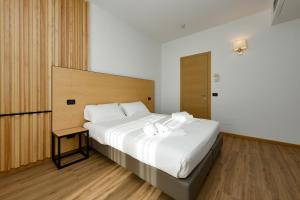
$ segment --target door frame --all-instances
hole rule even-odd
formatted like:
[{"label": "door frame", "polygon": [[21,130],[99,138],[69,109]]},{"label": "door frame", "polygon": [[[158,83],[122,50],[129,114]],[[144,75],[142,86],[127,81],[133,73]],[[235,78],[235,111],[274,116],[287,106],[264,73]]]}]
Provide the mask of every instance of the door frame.
[{"label": "door frame", "polygon": [[207,55],[208,59],[208,72],[207,76],[208,84],[207,92],[208,106],[208,116],[210,120],[211,118],[211,80],[211,51],[207,52],[201,53],[199,53],[187,56],[181,57],[180,60],[180,111],[182,111],[182,72],[181,74],[182,68],[182,59],[189,57],[192,57],[202,55]]}]

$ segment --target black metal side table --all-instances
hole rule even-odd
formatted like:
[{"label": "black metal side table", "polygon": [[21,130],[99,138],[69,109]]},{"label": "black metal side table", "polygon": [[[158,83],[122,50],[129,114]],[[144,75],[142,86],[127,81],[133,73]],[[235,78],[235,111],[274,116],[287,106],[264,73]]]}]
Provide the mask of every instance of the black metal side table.
[{"label": "black metal side table", "polygon": [[[58,169],[61,169],[81,161],[89,158],[89,130],[82,127],[78,127],[74,128],[66,129],[52,132],[52,159]],[[62,154],[61,151],[61,138],[68,138],[76,136],[77,134],[79,137],[79,145],[78,149],[73,151],[67,152]],[[62,158],[65,158],[76,154],[80,154],[84,157],[74,161],[73,161],[63,165],[61,165],[61,162]],[[83,147],[82,146],[82,136],[85,136],[86,140],[85,139],[86,145],[87,146]],[[56,149],[56,145],[55,143],[57,137],[57,156],[55,150]]]}]

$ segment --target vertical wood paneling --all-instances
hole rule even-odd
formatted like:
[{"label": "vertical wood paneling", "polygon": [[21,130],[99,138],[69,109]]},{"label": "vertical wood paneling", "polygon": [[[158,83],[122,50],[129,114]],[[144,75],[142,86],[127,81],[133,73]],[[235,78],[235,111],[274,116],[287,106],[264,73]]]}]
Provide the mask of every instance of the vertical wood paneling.
[{"label": "vertical wood paneling", "polygon": [[[51,109],[50,93],[51,67],[53,63],[53,30],[54,0],[0,0],[0,104],[0,113],[4,114],[24,112],[32,112]],[[51,114],[46,114],[20,115],[0,117],[0,171],[16,168],[20,166],[46,158],[50,156]]]},{"label": "vertical wood paneling", "polygon": [[[87,35],[88,25],[87,21],[88,9],[86,0],[0,0],[0,113],[4,114],[26,112],[32,112],[44,110],[51,110],[51,67],[54,65],[63,67],[87,70],[88,61],[87,56],[88,41]],[[0,171],[6,170],[50,157],[50,153],[51,113],[44,114],[20,115],[0,117]]]},{"label": "vertical wood paneling", "polygon": [[4,72],[5,74],[4,67],[4,46],[4,32],[5,34],[4,26],[5,16],[4,9],[5,3],[4,5],[4,0],[0,0],[0,109],[1,111],[4,110],[5,105],[1,102],[4,102],[5,93],[4,86],[5,88]]},{"label": "vertical wood paneling", "polygon": [[1,157],[0,162],[0,171],[4,171],[13,168],[15,168],[50,157],[50,145],[51,119],[51,113],[41,113],[43,114],[21,115],[2,117],[0,119],[0,153]]},{"label": "vertical wood paneling", "polygon": [[53,63],[47,59],[52,59],[53,47],[53,41],[52,36],[48,34],[54,23],[52,16],[54,12],[53,7],[53,0],[0,0],[1,7],[0,18],[0,38],[1,42],[0,55],[0,77],[1,81],[0,88],[0,114],[48,110],[52,107],[49,100],[50,70]]},{"label": "vertical wood paneling", "polygon": [[84,0],[55,0],[55,12],[54,16],[55,20],[55,32],[54,36],[55,52],[54,65],[57,66],[68,68],[78,69],[83,70],[87,70],[88,62],[87,54],[88,44],[88,36],[87,32],[88,28],[88,3]]},{"label": "vertical wood paneling", "polygon": [[87,66],[83,66],[85,67],[84,70],[88,70],[88,51],[88,41],[89,41],[88,37],[88,33],[89,27],[88,29],[89,23],[89,17],[88,19],[89,13],[89,4],[85,2],[84,2],[82,6],[83,6],[83,17],[82,15],[83,20],[82,24],[83,30],[83,34],[82,41],[83,39],[82,46],[83,51],[82,53],[83,57],[82,62],[87,64],[85,65]]}]

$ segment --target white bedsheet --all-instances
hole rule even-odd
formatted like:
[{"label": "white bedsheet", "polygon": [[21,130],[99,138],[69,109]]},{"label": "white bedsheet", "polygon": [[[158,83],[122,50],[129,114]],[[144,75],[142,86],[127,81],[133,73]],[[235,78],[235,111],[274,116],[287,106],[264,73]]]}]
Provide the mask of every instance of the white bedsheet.
[{"label": "white bedsheet", "polygon": [[182,131],[172,133],[171,135],[166,137],[162,136],[148,136],[143,133],[143,128],[146,122],[163,122],[169,119],[171,116],[151,113],[150,114],[128,117],[125,119],[106,122],[99,124],[94,124],[90,122],[85,123],[84,127],[90,130],[90,136],[102,144],[111,146],[127,154],[144,163],[159,169],[177,178],[186,178],[190,173],[200,162],[208,152],[217,138],[219,131],[219,123],[215,121],[200,119],[196,119],[192,122],[181,127],[186,134],[182,134]]}]

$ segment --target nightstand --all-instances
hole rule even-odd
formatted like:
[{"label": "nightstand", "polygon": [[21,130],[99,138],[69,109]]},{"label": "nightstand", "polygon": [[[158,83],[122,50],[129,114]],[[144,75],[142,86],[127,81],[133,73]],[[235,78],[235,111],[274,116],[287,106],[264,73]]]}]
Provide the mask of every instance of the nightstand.
[{"label": "nightstand", "polygon": [[[65,167],[69,166],[78,162],[89,158],[89,130],[82,127],[78,127],[74,128],[66,129],[52,132],[52,159],[58,169],[61,169]],[[77,134],[79,137],[79,146],[77,150],[61,154],[61,138],[68,138],[76,136]],[[83,158],[81,158],[63,165],[61,165],[61,162],[62,158],[65,158],[75,154],[79,154],[83,155]],[[86,145],[83,149],[82,144],[82,136],[86,138]],[[56,145],[55,143],[57,137],[57,156],[55,150],[56,149]]]}]

